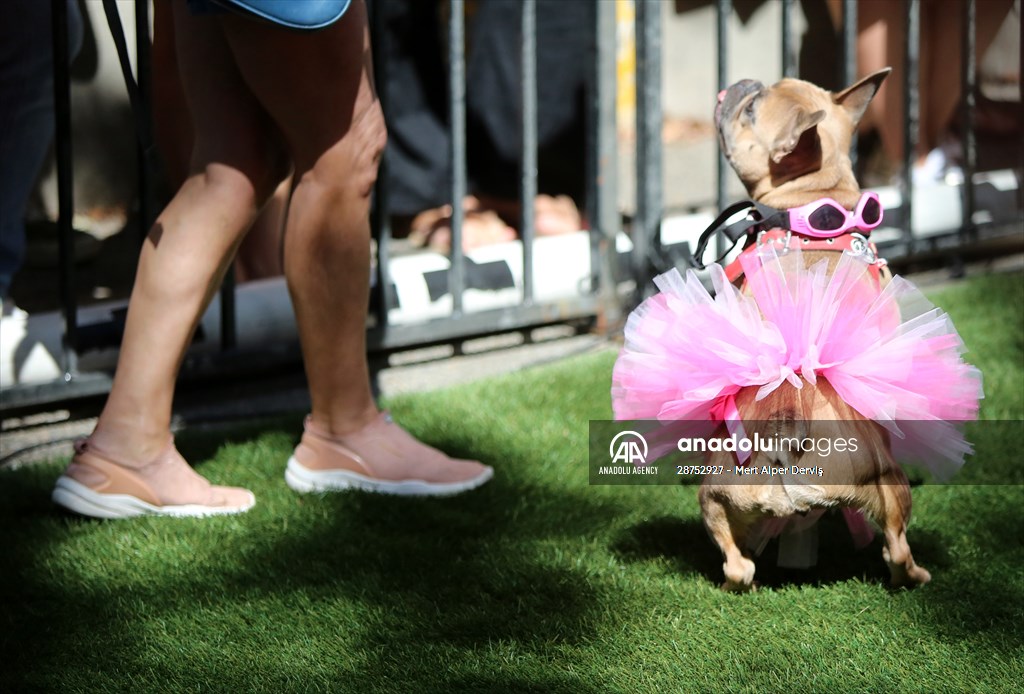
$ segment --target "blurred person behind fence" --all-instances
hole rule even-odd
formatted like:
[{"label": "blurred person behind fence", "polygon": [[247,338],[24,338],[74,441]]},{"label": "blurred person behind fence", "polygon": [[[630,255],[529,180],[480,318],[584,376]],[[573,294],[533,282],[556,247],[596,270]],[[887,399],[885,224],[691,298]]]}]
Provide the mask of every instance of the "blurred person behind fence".
[{"label": "blurred person behind fence", "polygon": [[[16,310],[9,295],[12,282],[24,259],[26,243],[24,218],[26,207],[52,141],[55,127],[52,7],[51,0],[3,0],[0,4],[0,294],[4,316]],[[61,0],[67,3],[69,60],[79,51],[83,37],[83,24],[76,0]]]},{"label": "blurred person behind fence", "polygon": [[[448,4],[437,0],[376,0],[375,8],[383,12],[384,56],[387,74],[388,171],[386,183],[394,234],[445,252],[450,248],[452,210],[449,184],[452,172],[446,33],[443,26]],[[521,139],[521,31],[523,2],[467,2],[466,6],[466,108],[467,196],[463,201],[463,249],[514,240],[522,224],[519,196]],[[538,237],[578,232],[586,225],[579,210],[585,208],[586,129],[584,123],[588,75],[593,68],[591,47],[596,11],[593,0],[538,0],[536,8],[537,196],[534,201],[535,231]]]},{"label": "blurred person behind fence", "polygon": [[[961,86],[962,37],[965,0],[923,0],[919,5],[920,44],[918,73],[915,77],[919,105],[919,137],[912,157],[914,182],[924,184],[938,180],[956,166],[959,148],[951,132],[956,120],[956,111],[963,97]],[[903,132],[905,120],[903,92],[900,85],[904,69],[907,33],[904,3],[890,0],[860,0],[857,4],[857,49],[858,74],[870,74],[886,66],[892,66],[897,77],[883,84],[858,126],[861,134],[876,130],[889,168],[903,162],[904,150]],[[976,21],[976,55],[979,64],[1014,6],[1014,0],[982,0],[975,3]],[[828,8],[834,25],[841,26],[841,6],[839,0],[829,0]],[[1020,129],[1020,122],[1008,126]]]}]

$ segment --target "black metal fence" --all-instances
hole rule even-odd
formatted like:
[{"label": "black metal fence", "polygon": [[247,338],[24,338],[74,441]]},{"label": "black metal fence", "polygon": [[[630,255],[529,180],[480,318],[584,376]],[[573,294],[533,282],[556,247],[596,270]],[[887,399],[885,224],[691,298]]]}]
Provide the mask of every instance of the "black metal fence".
[{"label": "black metal fence", "polygon": [[[536,0],[522,0],[521,117],[523,142],[519,197],[523,211],[516,300],[510,305],[471,311],[466,307],[468,262],[461,247],[463,207],[453,203],[452,238],[447,267],[439,272],[439,294],[450,296],[450,312],[419,321],[397,323],[390,318],[397,301],[387,190],[380,187],[374,200],[373,223],[377,254],[368,333],[369,350],[385,352],[567,322],[594,324],[605,330],[614,329],[654,276],[652,257],[674,262],[688,254],[663,242],[659,232],[664,218],[661,84],[663,78],[662,47],[664,1],[636,0],[636,169],[631,176],[620,176],[616,119],[616,3],[596,2],[596,19],[592,28],[593,71],[588,86],[587,218],[590,225],[588,275],[573,295],[541,299],[536,291],[533,201],[537,191],[537,139]],[[84,339],[74,288],[75,276],[72,254],[71,141],[66,8],[62,0],[54,0],[55,91],[57,115],[56,152],[59,184],[60,300],[63,321],[59,362],[61,375],[47,382],[1,384],[0,411],[6,414],[105,393],[112,382],[109,370],[83,370],[79,357],[85,351],[96,348],[95,340]],[[911,161],[918,130],[917,76],[920,0],[903,0],[907,30],[902,88],[906,107],[903,172],[899,187],[900,204],[895,218],[899,233],[885,241],[890,256],[910,256],[926,247],[958,246],[978,238],[976,186],[962,185],[962,218],[949,232],[920,239],[911,226],[914,192]],[[229,373],[244,374],[300,359],[292,336],[278,344],[264,342],[256,347],[239,346],[236,288],[229,280],[220,295],[219,346],[186,361],[182,378]],[[461,201],[467,192],[466,159],[464,0],[451,0],[448,21],[450,138],[453,175],[448,183],[453,201]],[[967,0],[961,19],[964,61],[962,66],[964,155],[963,169],[966,182],[975,180],[974,94],[977,71],[974,41],[976,0]],[[149,61],[148,0],[136,0],[138,46],[136,106],[141,109],[140,128],[145,128]],[[838,62],[844,85],[855,80],[856,0],[843,0]],[[725,87],[731,50],[726,29],[733,8],[731,0],[717,0],[717,56],[707,62],[716,66],[720,89]],[[797,74],[792,0],[777,1],[782,36],[781,77]],[[628,222],[628,240],[623,243],[624,221],[619,208],[619,180],[636,181],[636,208]],[[730,174],[721,156],[717,172],[718,209],[727,206],[726,179]],[[140,189],[148,192],[146,154],[140,150]],[[90,325],[89,334],[119,335],[116,317],[106,331]],[[143,196],[142,217],[147,221],[153,214],[151,197]],[[378,59],[377,82],[388,80],[388,66]],[[380,12],[370,12],[375,34],[380,34]],[[109,11],[117,12],[113,0],[103,0]]]}]

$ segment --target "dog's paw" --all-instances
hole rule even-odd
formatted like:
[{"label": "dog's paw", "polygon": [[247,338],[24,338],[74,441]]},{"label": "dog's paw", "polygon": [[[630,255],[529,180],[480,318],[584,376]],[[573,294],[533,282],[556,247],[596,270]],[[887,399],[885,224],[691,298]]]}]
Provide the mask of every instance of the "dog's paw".
[{"label": "dog's paw", "polygon": [[745,557],[741,557],[727,562],[723,565],[723,570],[726,580],[722,585],[722,589],[732,592],[745,592],[754,590],[754,576],[756,567],[753,561]]},{"label": "dog's paw", "polygon": [[891,584],[893,588],[912,588],[926,584],[931,581],[931,574],[925,569],[919,566],[915,565],[904,571],[894,571],[891,580]]},{"label": "dog's paw", "polygon": [[720,584],[720,589],[726,592],[735,593],[740,593],[755,592],[758,590],[758,586],[757,582],[752,582],[748,584],[738,583],[734,583],[727,581]]},{"label": "dog's paw", "polygon": [[908,572],[907,579],[908,577],[907,585],[911,587],[926,584],[931,580],[931,573],[922,567],[914,565]]}]

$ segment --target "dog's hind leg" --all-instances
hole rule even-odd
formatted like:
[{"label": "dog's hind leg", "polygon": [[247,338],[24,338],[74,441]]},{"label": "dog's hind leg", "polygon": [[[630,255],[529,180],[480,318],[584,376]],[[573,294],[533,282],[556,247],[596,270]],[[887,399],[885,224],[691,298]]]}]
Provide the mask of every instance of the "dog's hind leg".
[{"label": "dog's hind leg", "polygon": [[871,509],[871,513],[881,526],[884,532],[885,544],[883,548],[883,556],[890,570],[891,584],[895,587],[905,586],[912,587],[929,582],[931,578],[930,573],[922,567],[916,565],[906,538],[906,528],[910,517],[911,505],[910,489],[905,475],[899,467],[894,464],[879,479],[877,502],[881,508]]},{"label": "dog's hind leg", "polygon": [[755,564],[741,549],[745,542],[746,534],[752,522],[740,514],[730,512],[728,507],[719,500],[713,490],[705,487],[700,490],[700,501],[704,523],[709,533],[721,550],[725,560],[723,566],[725,581],[721,586],[723,590],[742,592],[754,589]]}]

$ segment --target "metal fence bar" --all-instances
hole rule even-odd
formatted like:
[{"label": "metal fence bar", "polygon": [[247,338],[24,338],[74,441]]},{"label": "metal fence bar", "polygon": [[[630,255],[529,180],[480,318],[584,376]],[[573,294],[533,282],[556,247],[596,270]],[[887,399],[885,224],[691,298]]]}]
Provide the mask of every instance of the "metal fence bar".
[{"label": "metal fence bar", "polygon": [[843,0],[842,7],[842,25],[840,75],[840,87],[847,87],[857,79],[857,53],[858,19],[857,0]]},{"label": "metal fence bar", "polygon": [[797,59],[793,37],[793,30],[792,15],[794,0],[782,0],[781,7],[781,31],[782,35],[781,39],[782,53],[782,73],[784,77],[795,77],[797,73]]},{"label": "metal fence bar", "polygon": [[977,146],[975,130],[975,115],[976,101],[975,88],[977,76],[976,37],[976,11],[975,0],[965,0],[963,5],[962,46],[962,87],[963,109],[962,113],[963,127],[963,153],[962,216],[961,233],[964,239],[972,239],[976,237],[976,230],[973,223],[975,200],[973,177],[977,162]]},{"label": "metal fence bar", "polygon": [[220,348],[222,352],[234,351],[238,347],[237,333],[237,296],[236,292],[237,286],[234,264],[233,262],[228,265],[220,290]]},{"label": "metal fence bar", "polygon": [[[842,27],[840,81],[840,88],[844,88],[854,83],[857,77],[857,43],[858,31],[857,0],[843,0],[842,9]],[[851,138],[850,156],[852,165],[856,168],[857,164],[857,150],[858,136],[855,129]]]},{"label": "metal fence bar", "polygon": [[919,78],[920,22],[920,9],[919,0],[905,0],[905,27],[903,91],[904,107],[904,124],[903,137],[904,151],[901,187],[903,218],[903,238],[907,246],[907,254],[913,251],[913,169],[918,138],[919,120],[919,98],[916,88]]},{"label": "metal fence bar", "polygon": [[[728,86],[728,21],[732,11],[732,0],[718,0],[716,5],[717,55],[717,87],[720,91]],[[726,209],[726,182],[730,169],[722,149],[718,148],[716,176],[716,201],[718,209]],[[722,235],[716,235],[715,246],[715,257],[719,259],[725,252],[725,241]]]},{"label": "metal fence bar", "polygon": [[464,0],[451,0],[450,7],[448,40],[449,72],[449,105],[451,136],[451,156],[452,170],[451,191],[452,207],[449,285],[453,301],[453,317],[461,316],[463,309],[463,297],[465,285],[465,272],[462,239],[464,217],[463,202],[467,192],[465,66],[465,37]]},{"label": "metal fence bar", "polygon": [[572,302],[538,302],[531,305],[519,305],[482,311],[467,312],[458,320],[437,321],[413,324],[387,326],[386,334],[378,327],[371,327],[367,334],[367,342],[373,349],[398,350],[450,343],[465,339],[554,324],[590,320],[604,309],[602,298],[594,295],[579,296]]},{"label": "metal fence bar", "polygon": [[649,281],[649,258],[652,251],[660,252],[660,224],[663,212],[662,163],[661,42],[661,19],[662,3],[658,0],[638,0],[636,17],[637,51],[637,100],[636,104],[637,142],[637,197],[636,222],[633,236],[633,272],[637,285],[638,296],[642,297],[643,285]]},{"label": "metal fence bar", "polygon": [[232,263],[225,274],[220,290],[220,346],[222,351],[233,350],[237,345],[237,314],[236,285],[234,268]]},{"label": "metal fence bar", "polygon": [[589,235],[590,247],[590,291],[597,294],[602,264],[601,248],[603,241],[598,222],[598,212],[601,183],[600,174],[601,168],[598,156],[598,143],[601,139],[600,130],[600,103],[599,98],[602,92],[600,69],[598,65],[599,35],[602,25],[600,4],[594,14],[594,23],[588,29],[593,41],[591,52],[594,57],[594,68],[588,72],[586,86],[584,167],[585,173],[585,210],[584,217],[589,220],[591,231]]},{"label": "metal fence bar", "polygon": [[592,88],[590,112],[593,154],[591,176],[592,204],[595,232],[591,234],[591,265],[594,284],[592,290],[599,293],[601,308],[606,325],[616,325],[622,315],[614,280],[616,273],[616,239],[620,225],[617,194],[618,154],[616,108],[617,88],[616,13],[615,2],[598,2],[596,8],[594,77]]},{"label": "metal fence bar", "polygon": [[[395,304],[390,276],[390,248],[392,236],[387,185],[389,170],[388,156],[386,149],[380,161],[372,203],[371,222],[372,235],[376,242],[376,281],[372,290],[371,301],[377,326],[383,331],[388,325],[388,310]],[[390,55],[387,43],[388,35],[385,29],[385,13],[380,3],[374,2],[369,5],[369,17],[373,50],[372,55],[377,94],[386,118],[388,111],[388,85],[389,68],[386,56]]]},{"label": "metal fence bar", "polygon": [[[143,111],[143,118],[149,119],[152,112],[151,106],[152,48],[150,33],[149,14],[150,0],[136,0],[135,5],[136,57],[136,80],[139,91],[139,101]],[[145,142],[140,134],[138,146],[139,233],[140,241],[144,240],[155,219],[155,208],[153,172],[150,166],[150,155],[145,148],[154,144]]]},{"label": "metal fence bar", "polygon": [[533,266],[535,227],[535,200],[537,196],[538,155],[537,98],[536,19],[536,0],[524,0],[522,9],[521,32],[521,132],[522,140],[520,202],[520,227],[522,250],[523,303],[528,305],[534,302],[534,270]]},{"label": "metal fence bar", "polygon": [[59,292],[64,321],[61,363],[65,382],[71,381],[77,370],[77,352],[78,338],[77,305],[75,290],[74,245],[72,220],[74,212],[72,162],[71,106],[70,97],[70,70],[68,13],[66,0],[51,0],[52,22],[56,151],[58,198],[58,236]]}]

